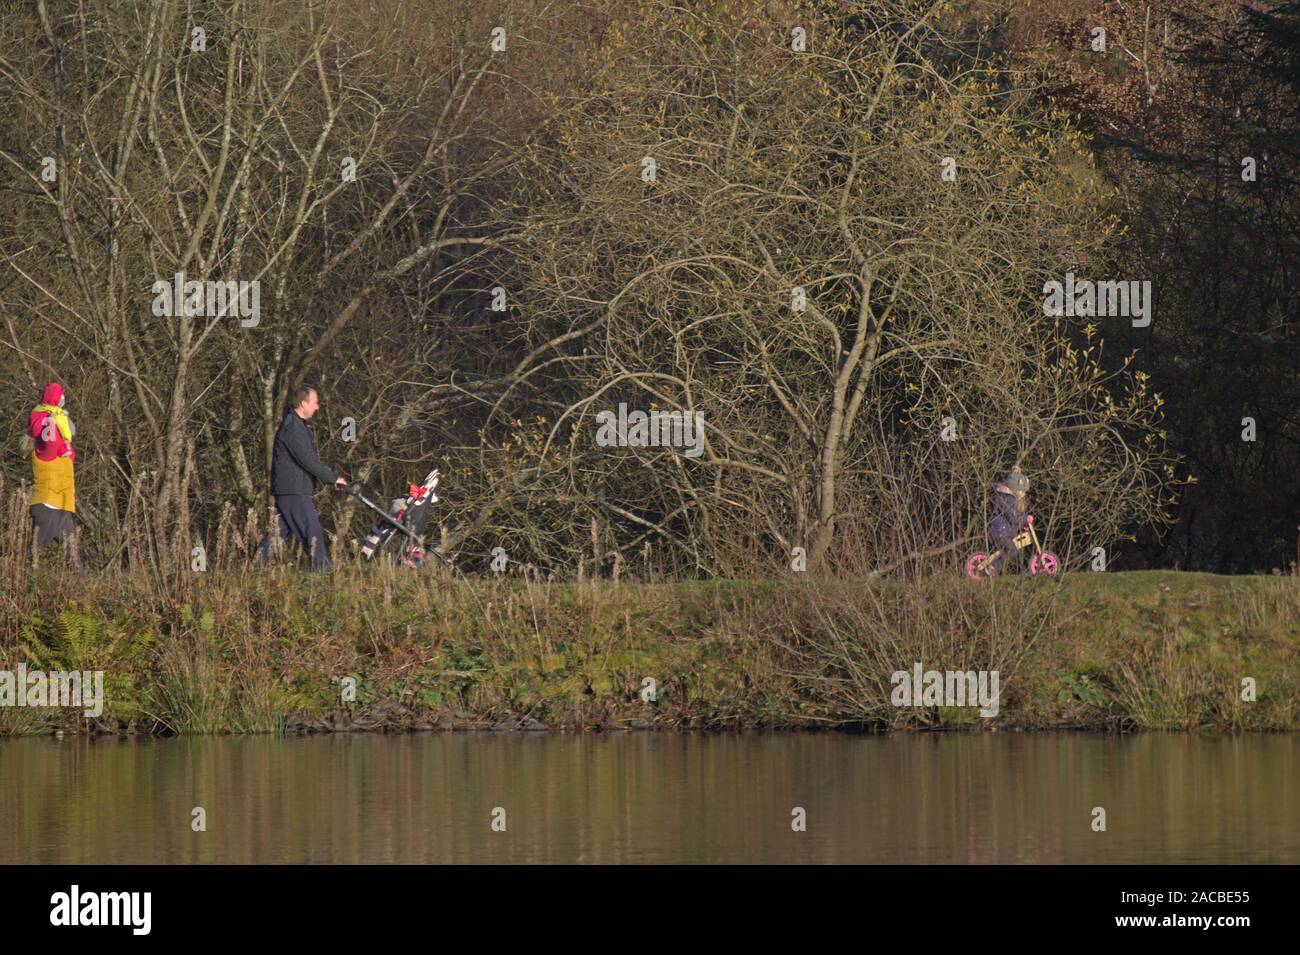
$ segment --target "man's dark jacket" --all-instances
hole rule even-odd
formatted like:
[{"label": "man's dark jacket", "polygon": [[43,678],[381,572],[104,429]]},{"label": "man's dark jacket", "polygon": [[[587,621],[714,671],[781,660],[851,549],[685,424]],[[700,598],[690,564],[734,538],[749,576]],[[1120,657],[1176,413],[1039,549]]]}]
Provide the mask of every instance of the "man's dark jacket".
[{"label": "man's dark jacket", "polygon": [[285,415],[277,431],[273,451],[271,475],[272,494],[276,496],[287,495],[312,495],[315,480],[325,484],[333,484],[338,476],[325,466],[318,458],[313,434],[303,419],[293,410],[289,410]]}]

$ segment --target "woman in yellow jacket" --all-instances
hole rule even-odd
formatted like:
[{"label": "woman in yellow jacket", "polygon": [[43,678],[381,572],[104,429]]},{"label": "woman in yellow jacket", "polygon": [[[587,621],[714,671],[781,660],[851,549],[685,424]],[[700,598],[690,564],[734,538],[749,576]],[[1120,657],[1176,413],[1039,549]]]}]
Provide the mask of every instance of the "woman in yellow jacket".
[{"label": "woman in yellow jacket", "polygon": [[52,381],[44,389],[41,403],[34,408],[29,417],[28,435],[34,443],[32,460],[34,483],[30,509],[36,550],[50,543],[61,543],[71,563],[80,571],[81,566],[76,546],[74,461],[75,453],[72,444],[75,427],[64,409],[65,397],[62,385]]}]

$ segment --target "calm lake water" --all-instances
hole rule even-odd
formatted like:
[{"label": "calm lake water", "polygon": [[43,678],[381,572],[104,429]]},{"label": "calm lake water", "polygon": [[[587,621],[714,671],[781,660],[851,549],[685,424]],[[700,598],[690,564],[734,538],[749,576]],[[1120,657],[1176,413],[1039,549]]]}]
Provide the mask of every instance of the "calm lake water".
[{"label": "calm lake water", "polygon": [[[1207,739],[1180,735],[897,735],[885,737],[792,734],[712,735],[456,734],[296,738],[217,738],[128,741],[25,739],[0,742],[0,863],[67,863],[785,862],[800,863],[1300,863],[1300,734]],[[1105,807],[1107,832],[1092,832],[1092,809]],[[193,807],[206,809],[206,832],[191,831]],[[806,809],[807,831],[792,831],[793,807]],[[506,832],[492,831],[493,812],[504,809]]]}]

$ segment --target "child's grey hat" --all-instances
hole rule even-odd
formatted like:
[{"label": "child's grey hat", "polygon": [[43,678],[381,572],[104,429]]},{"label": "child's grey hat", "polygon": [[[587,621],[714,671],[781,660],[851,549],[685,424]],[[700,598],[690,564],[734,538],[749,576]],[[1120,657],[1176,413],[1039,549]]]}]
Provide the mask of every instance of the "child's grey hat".
[{"label": "child's grey hat", "polygon": [[1029,481],[1027,477],[1017,470],[1013,470],[1005,477],[1004,484],[1013,492],[1027,492],[1029,488]]}]

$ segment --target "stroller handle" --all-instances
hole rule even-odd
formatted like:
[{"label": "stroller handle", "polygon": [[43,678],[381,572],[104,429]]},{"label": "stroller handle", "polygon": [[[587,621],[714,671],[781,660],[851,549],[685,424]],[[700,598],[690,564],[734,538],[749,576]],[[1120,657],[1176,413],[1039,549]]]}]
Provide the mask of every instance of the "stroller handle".
[{"label": "stroller handle", "polygon": [[359,501],[375,512],[384,520],[401,531],[413,540],[423,546],[423,538],[391,515],[385,510],[350,484],[344,487],[345,492]]}]

